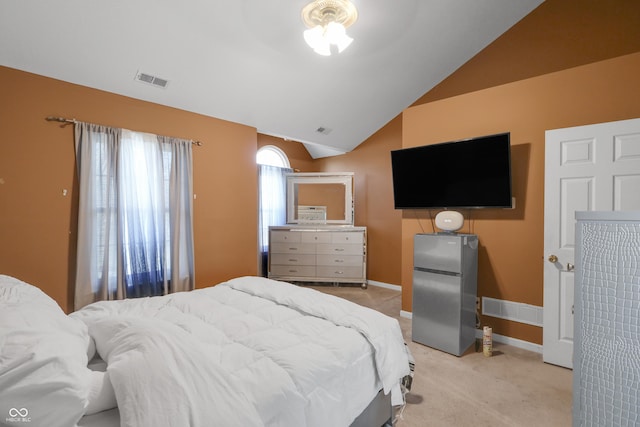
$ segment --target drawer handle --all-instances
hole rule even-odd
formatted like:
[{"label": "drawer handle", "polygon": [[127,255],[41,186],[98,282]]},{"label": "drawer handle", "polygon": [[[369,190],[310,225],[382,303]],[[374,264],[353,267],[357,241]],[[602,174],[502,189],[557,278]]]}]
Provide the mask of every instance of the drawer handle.
[{"label": "drawer handle", "polygon": [[344,251],[344,248],[334,248],[335,251],[340,252]]},{"label": "drawer handle", "polygon": [[299,249],[296,247],[290,247],[289,250],[296,251]]},{"label": "drawer handle", "polygon": [[335,271],[335,274],[338,274],[341,275],[345,273],[342,271]]},{"label": "drawer handle", "polygon": [[344,260],[340,259],[335,259],[334,262],[339,263],[344,263]]},{"label": "drawer handle", "polygon": [[287,270],[291,273],[297,273],[297,270],[289,269],[291,270]]},{"label": "drawer handle", "polygon": [[299,260],[295,259],[290,259],[288,261],[292,262],[296,262]]}]

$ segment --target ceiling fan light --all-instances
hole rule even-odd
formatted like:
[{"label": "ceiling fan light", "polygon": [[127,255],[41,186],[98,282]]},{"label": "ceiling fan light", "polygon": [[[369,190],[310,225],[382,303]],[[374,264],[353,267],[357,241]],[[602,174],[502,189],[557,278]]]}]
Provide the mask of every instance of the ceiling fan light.
[{"label": "ceiling fan light", "polygon": [[340,53],[350,45],[353,39],[346,34],[346,28],[353,24],[357,18],[357,11],[354,5],[348,0],[315,0],[303,8],[302,13],[302,17],[305,24],[309,29],[304,32],[304,38],[307,44],[314,49],[316,53],[327,56],[331,54],[331,45],[335,46]]},{"label": "ceiling fan light", "polygon": [[330,56],[331,54],[330,45],[327,43],[323,43],[318,45],[314,48],[314,52],[315,52],[320,55],[325,56]]},{"label": "ceiling fan light", "polygon": [[305,31],[304,36],[305,42],[317,53],[324,56],[328,56],[331,54],[330,49],[330,45],[326,38],[324,29],[319,25]]},{"label": "ceiling fan light", "polygon": [[345,33],[341,40],[337,43],[336,44],[338,48],[338,52],[340,53],[344,50],[353,42],[353,38],[349,37]]},{"label": "ceiling fan light", "polygon": [[321,44],[323,41],[323,28],[319,25],[316,26],[303,32],[305,41],[311,48],[315,49],[317,45]]},{"label": "ceiling fan light", "polygon": [[343,25],[339,23],[333,21],[328,23],[324,32],[325,37],[330,44],[338,44],[346,35],[346,31]]}]

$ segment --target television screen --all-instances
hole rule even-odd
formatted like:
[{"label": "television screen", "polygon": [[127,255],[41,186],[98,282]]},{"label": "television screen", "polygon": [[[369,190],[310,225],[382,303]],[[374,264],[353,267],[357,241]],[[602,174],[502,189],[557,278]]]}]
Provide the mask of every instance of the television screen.
[{"label": "television screen", "polygon": [[508,208],[512,207],[510,147],[510,132],[458,141],[441,143],[392,151],[391,154],[394,200],[395,209],[436,208]]}]

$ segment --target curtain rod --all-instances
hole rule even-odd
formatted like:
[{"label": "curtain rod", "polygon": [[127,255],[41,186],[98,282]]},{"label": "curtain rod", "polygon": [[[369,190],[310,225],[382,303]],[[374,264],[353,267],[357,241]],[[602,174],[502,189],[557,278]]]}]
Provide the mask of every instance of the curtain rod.
[{"label": "curtain rod", "polygon": [[[50,121],[60,122],[62,123],[61,127],[63,127],[69,124],[75,124],[80,122],[74,118],[71,119],[60,117],[49,116],[45,118],[45,120]],[[203,146],[202,142],[195,140],[190,140],[192,144],[198,146]]]}]

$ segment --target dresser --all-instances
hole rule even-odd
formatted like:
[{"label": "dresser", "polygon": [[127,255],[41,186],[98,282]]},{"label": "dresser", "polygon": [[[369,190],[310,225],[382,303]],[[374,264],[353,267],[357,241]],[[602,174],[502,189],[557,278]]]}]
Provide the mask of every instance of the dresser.
[{"label": "dresser", "polygon": [[306,282],[354,283],[360,284],[363,288],[367,288],[366,269],[366,227],[344,226],[271,226],[269,230],[269,259],[268,278],[287,281]]}]

